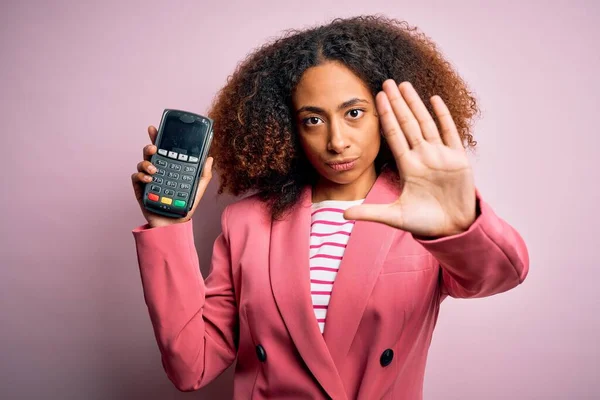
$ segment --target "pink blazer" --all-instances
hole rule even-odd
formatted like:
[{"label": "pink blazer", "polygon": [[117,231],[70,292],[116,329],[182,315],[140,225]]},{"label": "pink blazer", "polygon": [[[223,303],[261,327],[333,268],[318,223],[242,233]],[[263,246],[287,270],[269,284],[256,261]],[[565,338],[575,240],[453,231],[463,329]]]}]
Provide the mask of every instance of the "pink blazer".
[{"label": "pink blazer", "polygon": [[[215,241],[210,272],[205,281],[200,272],[191,221],[166,227],[153,228],[143,225],[133,229],[145,298],[165,371],[176,387],[183,391],[195,390],[208,384],[237,359],[234,381],[234,399],[421,399],[426,358],[441,303],[448,295],[458,298],[477,298],[502,293],[522,283],[528,272],[529,257],[525,243],[515,229],[497,216],[476,191],[480,212],[468,231],[458,235],[429,241],[417,240],[409,233],[381,224],[359,221],[355,225],[337,275],[329,305],[324,334],[320,333],[311,302],[309,276],[309,245],[311,190],[306,187],[299,205],[286,220],[272,222],[265,206],[254,195],[227,207],[222,214],[222,233]],[[380,175],[366,198],[365,203],[387,203],[397,198],[399,192],[386,173]]]}]

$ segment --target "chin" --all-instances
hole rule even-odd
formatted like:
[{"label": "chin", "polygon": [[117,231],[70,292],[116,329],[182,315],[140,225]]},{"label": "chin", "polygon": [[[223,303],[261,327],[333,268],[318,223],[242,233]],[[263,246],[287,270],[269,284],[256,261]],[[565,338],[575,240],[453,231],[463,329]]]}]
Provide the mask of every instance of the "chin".
[{"label": "chin", "polygon": [[361,173],[355,170],[351,170],[349,171],[334,173],[333,174],[329,172],[325,174],[321,170],[321,176],[322,176],[331,182],[340,185],[345,185],[350,184],[357,180],[361,175]]}]

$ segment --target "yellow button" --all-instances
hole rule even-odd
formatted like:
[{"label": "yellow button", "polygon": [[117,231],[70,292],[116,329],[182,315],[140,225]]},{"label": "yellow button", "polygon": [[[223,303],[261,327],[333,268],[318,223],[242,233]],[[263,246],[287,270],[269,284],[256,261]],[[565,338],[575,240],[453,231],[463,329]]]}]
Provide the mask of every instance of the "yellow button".
[{"label": "yellow button", "polygon": [[172,204],[172,200],[171,198],[163,197],[161,199],[161,203],[168,204],[166,205],[170,205]]}]

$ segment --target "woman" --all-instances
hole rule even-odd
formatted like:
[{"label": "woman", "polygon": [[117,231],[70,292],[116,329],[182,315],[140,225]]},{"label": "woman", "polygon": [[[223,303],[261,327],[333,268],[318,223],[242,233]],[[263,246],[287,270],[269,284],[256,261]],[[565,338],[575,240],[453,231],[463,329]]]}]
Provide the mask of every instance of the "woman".
[{"label": "woman", "polygon": [[[191,217],[211,177],[213,159],[208,157],[191,214],[176,221],[142,210],[148,223],[133,230],[146,301],[167,375],[181,391],[195,390],[209,383],[236,360],[234,398],[337,399],[421,399],[426,358],[441,302],[448,296],[471,299],[504,292],[522,283],[528,272],[528,250],[518,233],[492,211],[476,188],[465,148],[476,146],[468,125],[478,109],[462,80],[426,37],[404,23],[378,16],[335,20],[328,25],[288,34],[256,51],[241,64],[218,96],[209,114],[216,121],[212,155],[221,180],[219,191],[251,195],[227,207],[222,216],[222,232],[215,242],[210,272],[205,281],[201,276],[194,242]],[[138,201],[155,170],[148,160],[157,147],[148,145],[132,179]],[[157,130],[151,126],[148,132],[153,143]]]}]

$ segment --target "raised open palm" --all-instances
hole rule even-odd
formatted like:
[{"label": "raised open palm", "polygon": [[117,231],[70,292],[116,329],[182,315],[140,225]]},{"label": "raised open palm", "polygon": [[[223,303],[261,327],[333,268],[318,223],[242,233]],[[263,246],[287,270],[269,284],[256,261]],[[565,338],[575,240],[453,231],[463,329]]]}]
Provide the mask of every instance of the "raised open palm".
[{"label": "raised open palm", "polygon": [[395,158],[403,183],[403,189],[398,199],[390,204],[365,204],[348,209],[343,216],[347,219],[365,220],[383,223],[412,233],[422,237],[442,237],[466,231],[476,218],[476,194],[472,170],[455,124],[446,105],[439,96],[432,96],[431,101],[441,127],[440,133],[431,115],[410,82],[404,82],[398,85],[392,80],[386,80],[383,84],[383,91],[376,96],[376,104],[383,133]]}]

